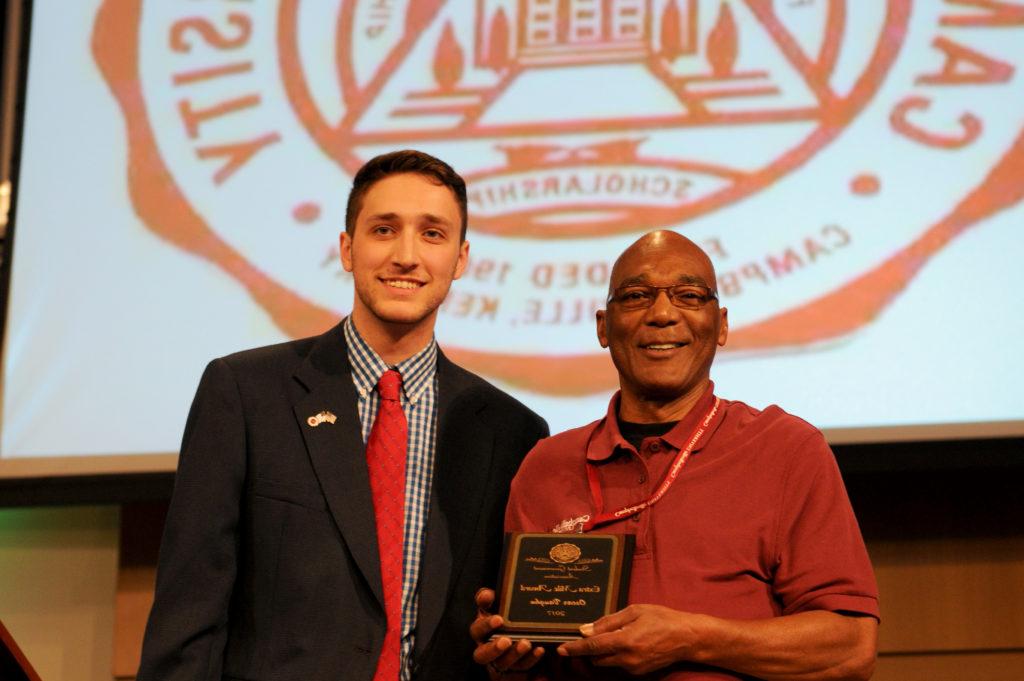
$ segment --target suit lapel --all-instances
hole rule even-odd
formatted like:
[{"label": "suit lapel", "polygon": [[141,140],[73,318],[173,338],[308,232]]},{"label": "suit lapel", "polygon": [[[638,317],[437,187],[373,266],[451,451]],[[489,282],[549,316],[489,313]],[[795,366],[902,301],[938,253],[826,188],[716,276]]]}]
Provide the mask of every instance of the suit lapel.
[{"label": "suit lapel", "polygon": [[[382,605],[383,599],[373,505],[357,406],[357,395],[352,381],[344,335],[340,324],[320,337],[295,376],[310,392],[294,405],[294,412],[305,441],[314,470],[326,499],[328,508],[354,560],[373,594]],[[323,411],[332,412],[337,418],[334,424],[325,421],[313,427],[307,419]]]},{"label": "suit lapel", "polygon": [[457,580],[480,518],[482,506],[487,496],[493,448],[493,431],[479,415],[487,406],[479,391],[472,389],[468,376],[438,352],[438,426],[430,509],[427,521],[424,552],[420,580],[420,594],[416,644],[417,651],[422,651],[432,637],[447,603],[450,586]]},{"label": "suit lapel", "polygon": [[[482,506],[487,497],[493,449],[493,431],[480,416],[488,404],[472,386],[471,377],[438,353],[438,420],[434,470],[420,579],[416,650],[420,653],[431,639],[447,603],[451,586],[457,579],[480,520]],[[330,513],[367,585],[381,605],[383,600],[373,506],[355,392],[342,329],[340,325],[322,335],[294,377],[309,391],[293,408]],[[324,422],[312,427],[307,420],[325,410],[337,416],[335,423]]]}]

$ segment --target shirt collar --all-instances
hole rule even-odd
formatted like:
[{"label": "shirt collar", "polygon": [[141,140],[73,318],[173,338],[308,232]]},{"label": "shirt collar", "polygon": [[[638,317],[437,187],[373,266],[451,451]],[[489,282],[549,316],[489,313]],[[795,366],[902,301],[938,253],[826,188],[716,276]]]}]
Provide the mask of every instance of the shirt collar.
[{"label": "shirt collar", "polygon": [[[617,414],[622,391],[617,391],[611,398],[606,415],[598,424],[587,446],[586,456],[588,461],[599,462],[607,460],[619,449],[635,450],[620,433]],[[690,438],[700,422],[704,419],[715,400],[713,382],[709,381],[709,385],[690,411],[667,433],[661,439],[678,451],[687,445]],[[694,447],[694,453],[703,447],[717,428],[724,410],[720,407],[711,423]]]},{"label": "shirt collar", "polygon": [[392,367],[402,375],[402,391],[410,403],[415,403],[433,383],[436,372],[438,348],[435,338],[421,351],[391,367],[365,342],[349,315],[344,321],[343,328],[348,350],[348,357],[353,370],[353,378],[361,399],[366,398],[375,388],[381,376]]}]

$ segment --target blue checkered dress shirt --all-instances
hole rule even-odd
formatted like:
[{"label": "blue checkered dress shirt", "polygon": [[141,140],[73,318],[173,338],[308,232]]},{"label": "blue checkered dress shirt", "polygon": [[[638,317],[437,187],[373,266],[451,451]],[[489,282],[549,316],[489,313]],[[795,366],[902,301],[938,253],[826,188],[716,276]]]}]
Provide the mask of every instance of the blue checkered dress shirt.
[{"label": "blue checkered dress shirt", "polygon": [[411,677],[410,658],[413,647],[418,605],[418,584],[433,470],[435,449],[437,376],[436,365],[438,346],[434,339],[420,352],[391,367],[361,338],[350,316],[343,323],[353,381],[358,395],[358,409],[364,444],[368,439],[378,409],[379,397],[376,386],[383,373],[393,367],[402,376],[402,392],[400,400],[408,425],[404,525],[401,655],[401,680],[406,681]]}]

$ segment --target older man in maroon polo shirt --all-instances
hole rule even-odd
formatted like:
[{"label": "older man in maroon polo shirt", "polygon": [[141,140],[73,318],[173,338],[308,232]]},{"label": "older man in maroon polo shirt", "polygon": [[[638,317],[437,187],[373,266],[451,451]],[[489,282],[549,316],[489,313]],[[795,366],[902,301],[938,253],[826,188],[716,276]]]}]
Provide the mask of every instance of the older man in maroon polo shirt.
[{"label": "older man in maroon polo shirt", "polygon": [[488,613],[494,592],[484,589],[476,596],[481,613],[470,629],[478,645],[473,657],[489,668],[492,678],[615,678],[641,674],[674,681],[868,679],[873,671],[877,644],[877,589],[869,560],[833,456],[819,430],[774,406],[762,411],[716,396],[709,372],[717,347],[726,343],[728,311],[718,305],[712,262],[694,243],[672,231],[647,233],[623,253],[613,268],[607,310],[597,312],[597,334],[602,347],[609,347],[621,385],[601,420],[541,441],[527,457],[513,482],[506,518],[506,530],[557,532],[601,531],[636,535],[628,607],[582,628],[583,639],[561,645],[553,655],[525,640],[487,639],[502,617]]}]

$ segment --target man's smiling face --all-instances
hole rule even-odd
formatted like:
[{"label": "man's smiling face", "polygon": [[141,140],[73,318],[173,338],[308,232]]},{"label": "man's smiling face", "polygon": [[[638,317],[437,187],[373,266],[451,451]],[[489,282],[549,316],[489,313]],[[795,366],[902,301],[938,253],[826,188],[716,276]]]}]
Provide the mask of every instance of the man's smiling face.
[{"label": "man's smiling face", "polygon": [[[711,365],[718,345],[724,345],[727,337],[727,311],[719,306],[717,300],[709,300],[698,309],[685,309],[672,304],[667,291],[659,291],[650,307],[639,309],[625,309],[615,301],[609,302],[607,310],[597,312],[597,334],[602,347],[608,347],[617,370],[623,392],[645,400],[672,400],[702,392],[709,379]],[[692,242],[672,232],[656,232],[646,236],[629,248],[617,261],[612,273],[611,290],[616,291],[624,285],[672,286],[679,284],[698,284],[714,290],[716,285],[713,267],[707,256]]]},{"label": "man's smiling face", "polygon": [[351,235],[345,232],[341,233],[341,259],[345,270],[352,273],[356,295],[353,310],[354,321],[361,330],[373,325],[418,327],[423,324],[432,326],[438,308],[446,296],[453,280],[461,276],[468,258],[468,243],[460,240],[461,214],[452,190],[426,176],[413,173],[401,173],[386,177],[373,184],[365,195]]}]

